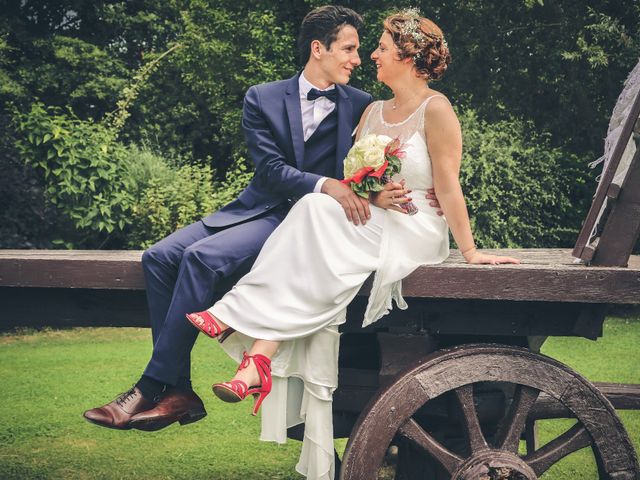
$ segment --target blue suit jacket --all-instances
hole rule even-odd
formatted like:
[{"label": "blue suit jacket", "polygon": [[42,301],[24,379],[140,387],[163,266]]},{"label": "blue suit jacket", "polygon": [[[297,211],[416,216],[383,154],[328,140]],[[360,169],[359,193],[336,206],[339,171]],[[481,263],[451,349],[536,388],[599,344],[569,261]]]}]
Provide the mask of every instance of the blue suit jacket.
[{"label": "blue suit jacket", "polygon": [[[253,218],[286,202],[312,192],[320,176],[304,170],[304,142],[298,80],[299,74],[290,79],[253,86],[247,91],[244,101],[242,125],[247,143],[249,155],[255,166],[254,178],[237,199],[203,220],[206,225],[212,227],[230,226]],[[343,161],[352,144],[351,135],[367,105],[373,100],[370,94],[346,85],[336,85],[338,95],[337,102],[338,122],[337,145],[335,161],[335,178],[343,178]]]}]

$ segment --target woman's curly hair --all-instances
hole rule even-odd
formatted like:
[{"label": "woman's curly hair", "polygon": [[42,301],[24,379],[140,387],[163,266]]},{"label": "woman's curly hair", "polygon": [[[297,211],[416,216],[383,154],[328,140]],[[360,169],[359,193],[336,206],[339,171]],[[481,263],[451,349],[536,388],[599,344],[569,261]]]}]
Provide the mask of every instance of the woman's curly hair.
[{"label": "woman's curly hair", "polygon": [[437,80],[441,78],[452,60],[447,43],[440,28],[431,20],[417,15],[411,11],[403,11],[386,17],[383,23],[385,31],[390,34],[402,60],[406,58],[412,58],[417,72],[421,77],[427,80]]}]

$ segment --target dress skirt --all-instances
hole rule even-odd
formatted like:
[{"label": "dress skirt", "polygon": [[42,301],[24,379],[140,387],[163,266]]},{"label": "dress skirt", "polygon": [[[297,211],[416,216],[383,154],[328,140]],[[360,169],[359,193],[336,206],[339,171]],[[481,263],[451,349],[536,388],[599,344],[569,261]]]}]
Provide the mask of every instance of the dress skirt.
[{"label": "dress skirt", "polygon": [[229,292],[209,310],[214,316],[236,330],[221,346],[238,362],[256,339],[283,341],[272,361],[273,389],[262,405],[262,440],[285,443],[287,428],[305,422],[305,430],[301,455],[296,470],[308,478],[334,480],[334,458],[332,412],[332,395],[338,384],[339,325],[345,322],[347,307],[371,273],[376,272],[363,323],[365,327],[389,312],[394,298],[399,308],[407,308],[401,294],[401,280],[421,264],[441,263],[449,255],[447,222],[423,199],[426,192],[413,190],[413,198],[420,211],[412,216],[371,206],[371,219],[363,226],[348,222],[340,204],[328,195],[317,193],[308,194],[298,201],[281,224],[267,240],[251,271]]}]

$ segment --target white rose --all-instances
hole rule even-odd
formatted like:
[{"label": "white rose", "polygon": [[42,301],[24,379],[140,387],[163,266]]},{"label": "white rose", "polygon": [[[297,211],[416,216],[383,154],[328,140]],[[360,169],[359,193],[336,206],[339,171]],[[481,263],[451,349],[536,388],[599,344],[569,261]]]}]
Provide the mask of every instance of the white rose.
[{"label": "white rose", "polygon": [[345,178],[351,177],[357,171],[365,167],[372,167],[376,169],[380,168],[383,164],[385,160],[384,153],[384,149],[392,139],[388,136],[382,135],[369,134],[361,138],[350,150],[344,162],[344,174]]}]

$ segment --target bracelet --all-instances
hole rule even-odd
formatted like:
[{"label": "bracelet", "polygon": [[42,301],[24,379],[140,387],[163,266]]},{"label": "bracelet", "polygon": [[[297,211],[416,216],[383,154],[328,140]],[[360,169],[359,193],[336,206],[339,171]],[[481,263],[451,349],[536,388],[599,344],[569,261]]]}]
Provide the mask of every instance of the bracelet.
[{"label": "bracelet", "polygon": [[461,253],[466,259],[466,255],[470,252],[477,249],[475,245],[473,245],[473,246],[466,250],[461,252]]}]

